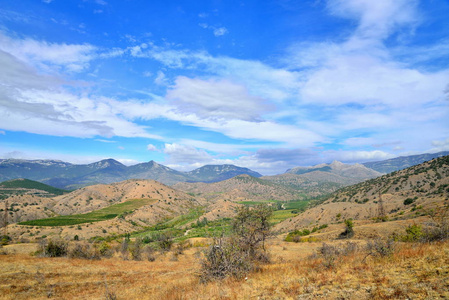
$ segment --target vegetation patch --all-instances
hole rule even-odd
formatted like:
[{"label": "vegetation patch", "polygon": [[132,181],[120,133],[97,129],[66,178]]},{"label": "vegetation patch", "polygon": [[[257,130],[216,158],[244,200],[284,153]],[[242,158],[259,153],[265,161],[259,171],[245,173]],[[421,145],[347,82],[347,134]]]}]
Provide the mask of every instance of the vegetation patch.
[{"label": "vegetation patch", "polygon": [[112,219],[116,217],[121,216],[128,214],[134,210],[146,205],[150,204],[156,201],[152,199],[132,199],[122,203],[115,204],[105,208],[91,212],[83,214],[71,215],[54,217],[50,218],[27,221],[19,223],[20,225],[37,226],[63,226],[74,225],[93,222],[97,222]]},{"label": "vegetation patch", "polygon": [[25,179],[15,179],[6,181],[0,183],[0,199],[5,199],[13,195],[18,195],[22,194],[27,193],[31,190],[35,190],[37,195],[38,194],[42,196],[42,193],[37,192],[40,191],[48,193],[48,196],[61,195],[70,192],[65,190],[64,190],[53,187],[36,181]]}]

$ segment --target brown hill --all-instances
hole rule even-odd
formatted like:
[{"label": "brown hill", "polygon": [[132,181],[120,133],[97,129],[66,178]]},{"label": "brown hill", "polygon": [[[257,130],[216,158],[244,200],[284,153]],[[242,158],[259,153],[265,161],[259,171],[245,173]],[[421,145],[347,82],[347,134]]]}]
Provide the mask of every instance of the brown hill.
[{"label": "brown hill", "polygon": [[449,200],[449,156],[445,156],[407,169],[395,172],[351,186],[341,189],[331,195],[322,203],[289,220],[284,221],[275,227],[280,231],[288,231],[318,224],[324,224],[337,223],[350,218],[357,220],[372,220],[379,217],[394,220],[408,219],[427,214],[433,209],[437,209]]},{"label": "brown hill", "polygon": [[8,209],[8,223],[13,223],[62,215],[70,215],[91,212],[114,204],[126,202],[127,200],[144,198],[154,200],[145,205],[122,217],[109,220],[76,226],[59,226],[53,227],[47,226],[33,227],[14,224],[8,226],[8,234],[15,238],[42,235],[52,235],[57,233],[63,236],[72,236],[76,235],[83,237],[99,236],[113,232],[118,234],[138,230],[145,226],[150,226],[169,218],[188,213],[190,209],[204,204],[189,195],[171,188],[153,180],[129,180],[107,185],[89,186],[55,198],[41,198],[28,195],[11,197],[7,199],[10,206],[13,210]]},{"label": "brown hill", "polygon": [[187,182],[178,183],[172,187],[174,188],[203,197],[208,200],[252,201],[280,200],[281,201],[296,200],[301,197],[299,193],[293,189],[270,182],[269,181],[247,175],[239,175],[230,179],[214,183],[185,183]]}]

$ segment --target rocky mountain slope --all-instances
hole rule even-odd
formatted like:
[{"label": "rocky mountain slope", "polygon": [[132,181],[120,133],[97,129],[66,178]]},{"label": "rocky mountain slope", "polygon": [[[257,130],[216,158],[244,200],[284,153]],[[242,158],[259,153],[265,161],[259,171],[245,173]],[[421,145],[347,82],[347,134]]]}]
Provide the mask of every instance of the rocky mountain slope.
[{"label": "rocky mountain slope", "polygon": [[249,169],[230,165],[204,166],[198,169],[188,172],[180,172],[167,167],[152,161],[131,166],[128,167],[113,159],[107,159],[95,163],[84,165],[78,165],[52,160],[27,160],[5,159],[0,161],[0,180],[7,180],[21,178],[25,178],[41,182],[58,188],[67,189],[76,189],[85,186],[103,183],[106,184],[117,182],[129,179],[153,179],[165,184],[171,185],[176,183],[189,181],[194,182],[198,181],[213,182],[229,179],[237,175],[244,174],[260,177],[261,175]]},{"label": "rocky mountain slope", "polygon": [[403,170],[394,172],[383,176],[350,186],[341,189],[326,198],[323,203],[312,208],[291,219],[277,225],[277,230],[287,231],[308,226],[312,224],[324,224],[337,223],[350,218],[357,220],[390,219],[403,219],[412,218],[429,213],[432,209],[439,211],[445,204],[449,204],[449,156],[444,156]]},{"label": "rocky mountain slope", "polygon": [[204,182],[208,183],[221,181],[226,180],[239,175],[244,174],[254,177],[261,177],[262,175],[257,172],[251,170],[247,168],[243,168],[232,165],[226,164],[224,165],[207,165],[186,173],[187,175],[195,181]]}]

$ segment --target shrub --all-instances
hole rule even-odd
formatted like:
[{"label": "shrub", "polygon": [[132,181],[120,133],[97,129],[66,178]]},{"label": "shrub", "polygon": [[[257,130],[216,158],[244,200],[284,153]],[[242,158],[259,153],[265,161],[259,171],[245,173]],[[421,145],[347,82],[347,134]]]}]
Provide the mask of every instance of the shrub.
[{"label": "shrub", "polygon": [[59,257],[66,256],[67,254],[68,245],[66,241],[60,240],[52,240],[48,241],[44,239],[43,239],[41,240],[40,240],[38,253],[46,257]]},{"label": "shrub", "polygon": [[354,233],[354,231],[353,229],[354,225],[352,219],[346,219],[344,222],[346,226],[345,231],[344,231],[340,234],[340,238],[349,238],[353,237]]},{"label": "shrub", "polygon": [[156,251],[149,245],[147,245],[147,246],[143,248],[143,252],[145,253],[147,260],[151,262],[155,261],[156,257],[155,254]]},{"label": "shrub", "polygon": [[240,248],[239,243],[235,238],[230,238],[226,239],[222,238],[214,239],[214,245],[210,246],[206,254],[206,258],[201,263],[200,281],[204,283],[210,281],[218,279],[222,279],[226,277],[231,276],[238,278],[242,278],[255,267],[254,266],[250,259],[248,251],[244,251]]},{"label": "shrub", "polygon": [[0,237],[0,244],[1,246],[8,245],[8,244],[11,240],[11,237],[7,235],[3,235],[1,236]]},{"label": "shrub", "polygon": [[97,250],[91,243],[85,242],[77,242],[75,243],[74,243],[68,247],[67,256],[70,258],[91,259],[100,259],[100,254]]},{"label": "shrub", "polygon": [[167,235],[166,234],[162,234],[159,239],[158,245],[162,251],[170,251],[171,248],[173,244],[173,240]]},{"label": "shrub", "polygon": [[334,267],[337,260],[339,259],[340,253],[339,249],[335,246],[324,243],[323,243],[321,247],[318,250],[318,255],[323,257],[323,261],[322,263],[324,267],[328,268],[332,268]]},{"label": "shrub", "polygon": [[375,256],[385,257],[393,254],[395,249],[395,244],[393,240],[391,239],[386,240],[378,239],[374,239],[376,240],[372,240],[368,241],[367,246],[366,244],[367,255],[364,260],[370,255]]},{"label": "shrub", "polygon": [[122,259],[127,260],[128,260],[128,256],[129,240],[128,238],[124,238],[120,246],[120,252]]},{"label": "shrub", "polygon": [[403,203],[404,205],[408,205],[412,204],[415,200],[411,198],[406,198],[408,199],[405,199]]},{"label": "shrub", "polygon": [[113,253],[111,249],[111,246],[105,241],[104,241],[100,243],[102,244],[97,244],[98,246],[97,248],[101,256],[107,257],[111,257]]},{"label": "shrub", "polygon": [[409,226],[406,229],[406,235],[401,236],[400,239],[401,240],[405,242],[412,242],[420,240],[423,235],[422,229],[423,228],[419,225],[414,224]]},{"label": "shrub", "polygon": [[425,242],[442,241],[449,239],[449,206],[446,206],[444,210],[440,211],[439,215],[436,211],[429,211],[428,213],[431,219],[431,221],[427,223],[423,230],[423,234],[422,235],[421,240]]},{"label": "shrub", "polygon": [[136,238],[135,242],[133,243],[129,249],[130,249],[130,252],[132,260],[134,260],[138,261],[142,260],[142,241],[140,238]]},{"label": "shrub", "polygon": [[[297,242],[295,243],[301,242],[301,237],[309,235],[311,233],[310,230],[306,229],[305,229],[301,231],[300,230],[296,230],[287,234],[285,241],[290,242]],[[318,229],[314,231],[312,229],[312,233],[313,232],[317,231]],[[315,226],[314,230],[316,228]]]}]

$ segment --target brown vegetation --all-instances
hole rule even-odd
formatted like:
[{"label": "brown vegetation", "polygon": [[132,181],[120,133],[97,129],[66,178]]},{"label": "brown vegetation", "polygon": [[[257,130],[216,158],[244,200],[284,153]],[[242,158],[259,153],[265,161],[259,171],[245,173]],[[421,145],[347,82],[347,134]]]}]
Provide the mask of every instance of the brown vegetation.
[{"label": "brown vegetation", "polygon": [[[99,260],[33,257],[26,254],[0,255],[0,263],[2,267],[0,292],[0,299],[107,299],[106,294],[117,299],[245,299],[252,298],[275,299],[313,299],[318,298],[337,299],[432,299],[449,297],[449,242],[443,242],[432,244],[398,243],[392,253],[384,256],[371,254],[368,258],[365,241],[354,241],[354,245],[350,246],[345,242],[327,242],[325,247],[322,243],[287,243],[273,238],[268,245],[273,259],[273,263],[261,266],[257,272],[247,274],[245,278],[239,279],[229,278],[218,282],[200,283],[198,275],[200,267],[198,260],[200,248],[188,248],[173,261],[173,253],[158,256],[154,262],[144,261],[125,261],[117,257]],[[20,245],[7,246],[8,251]]]}]

